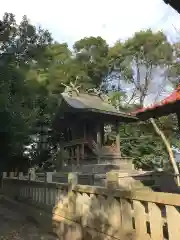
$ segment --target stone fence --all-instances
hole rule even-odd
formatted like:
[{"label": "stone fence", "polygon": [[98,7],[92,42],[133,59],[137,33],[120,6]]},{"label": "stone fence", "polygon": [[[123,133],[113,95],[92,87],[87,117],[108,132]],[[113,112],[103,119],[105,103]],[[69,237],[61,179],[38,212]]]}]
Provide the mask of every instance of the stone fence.
[{"label": "stone fence", "polygon": [[[118,188],[127,189],[135,188],[137,189],[147,187],[145,188],[150,188],[153,190],[163,192],[180,193],[180,189],[177,187],[176,180],[176,175],[171,173],[164,172],[138,171],[135,170],[131,172],[112,170],[114,172],[114,178],[116,175],[116,179],[117,178],[115,182],[119,181],[118,186]],[[106,185],[106,173],[91,173],[77,172],[78,180],[78,184],[82,185],[101,186],[105,187]],[[66,172],[57,172],[47,173],[43,172],[45,173],[35,173],[35,176],[36,180],[40,181],[44,181],[46,177],[46,174],[52,175],[52,181],[55,182],[64,183],[68,183],[68,173]],[[26,174],[25,178],[28,179],[28,177]],[[116,171],[117,174],[115,174]]]},{"label": "stone fence", "polygon": [[107,187],[98,187],[78,184],[78,176],[74,173],[68,174],[68,183],[60,183],[52,182],[52,173],[47,173],[44,181],[37,181],[30,179],[28,180],[22,177],[13,177],[13,173],[8,178],[4,173],[2,192],[7,199],[15,200],[21,206],[23,211],[29,216],[33,217],[42,227],[53,230],[59,237],[59,239],[67,240],[71,239],[76,240],[108,240],[112,239],[131,240],[144,240],[148,239],[157,240],[180,240],[180,194],[175,194],[149,191],[145,190],[127,191],[127,189],[118,189],[119,180],[115,172],[110,172],[106,174]]}]

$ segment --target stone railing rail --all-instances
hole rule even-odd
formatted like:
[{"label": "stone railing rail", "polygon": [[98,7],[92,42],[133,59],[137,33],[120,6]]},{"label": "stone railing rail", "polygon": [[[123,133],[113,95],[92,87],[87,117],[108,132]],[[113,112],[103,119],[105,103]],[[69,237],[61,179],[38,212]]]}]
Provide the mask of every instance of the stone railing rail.
[{"label": "stone railing rail", "polygon": [[102,239],[143,240],[149,239],[156,240],[176,240],[180,239],[180,194],[175,194],[140,190],[138,191],[130,191],[118,189],[119,180],[116,173],[111,172],[106,175],[107,187],[98,187],[78,184],[78,177],[76,173],[70,173],[68,176],[68,183],[60,183],[52,182],[52,173],[46,173],[46,177],[44,182],[36,181],[32,179],[27,180],[22,178],[22,174],[20,178],[14,178],[12,173],[8,178],[4,173],[2,190],[7,199],[15,199],[20,202],[27,214],[32,216],[42,225],[47,226],[45,223],[52,225],[54,230],[60,239],[77,239],[81,240],[86,239],[104,240]]}]

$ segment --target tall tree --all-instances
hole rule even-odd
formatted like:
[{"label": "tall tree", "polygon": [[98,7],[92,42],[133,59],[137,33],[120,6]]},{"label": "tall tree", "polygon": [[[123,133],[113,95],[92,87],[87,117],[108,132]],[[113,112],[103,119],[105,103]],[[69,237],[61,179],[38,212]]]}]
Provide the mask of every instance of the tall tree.
[{"label": "tall tree", "polygon": [[131,93],[129,95],[132,100],[136,97],[136,102],[143,106],[145,98],[152,93],[157,92],[157,88],[165,81],[169,74],[169,67],[171,66],[173,58],[173,49],[171,45],[168,41],[165,35],[161,32],[154,33],[150,30],[136,32],[133,37],[125,41],[122,48],[118,42],[111,50],[112,52],[116,47],[120,53],[118,57],[115,53],[114,56],[114,64],[117,72],[119,68],[119,73],[122,81],[126,80],[126,82],[130,84]]},{"label": "tall tree", "polygon": [[100,86],[106,78],[107,77],[109,72],[108,59],[108,45],[105,40],[100,37],[87,37],[89,38],[84,38],[76,42],[75,43],[73,47],[75,52],[75,58],[77,62],[81,67],[82,71],[85,72],[86,76],[87,76],[84,83],[84,88],[91,88],[95,87],[96,88]]},{"label": "tall tree", "polygon": [[[167,40],[166,36],[161,32],[154,33],[150,30],[135,33],[133,37],[129,39],[122,44],[118,41],[111,50],[111,59],[115,58],[114,59],[114,67],[115,71],[119,74],[119,80],[123,84],[125,81],[129,83],[131,87],[132,94],[129,95],[130,100],[136,100],[140,107],[143,107],[144,105],[145,98],[148,97],[153,90],[159,94],[162,90],[161,88],[159,92],[159,85],[167,85],[167,80],[170,75],[172,68],[175,49],[174,51],[173,48]],[[150,119],[152,125],[165,144],[167,152],[169,152],[169,156],[175,171],[177,174],[177,169],[174,161],[173,154],[169,142],[154,120]],[[148,140],[151,147],[153,142]],[[143,145],[145,148],[147,151],[147,146]],[[143,148],[140,147],[141,151]]]},{"label": "tall tree", "polygon": [[48,46],[47,46],[44,52],[42,61],[38,61],[31,64],[31,68],[29,70],[27,77],[28,80],[33,80],[37,81],[45,87],[46,87],[48,91],[50,94],[55,93],[60,93],[62,90],[61,83],[69,81],[68,78],[68,70],[70,69],[70,65],[72,53],[71,52],[68,48],[68,44],[62,43],[64,44],[54,43]]},{"label": "tall tree", "polygon": [[[1,159],[0,163],[2,167],[1,169],[9,167],[18,166],[22,165],[21,159],[23,158],[24,146],[25,144],[29,143],[30,139],[29,137],[35,124],[39,106],[37,105],[36,100],[37,91],[33,91],[39,89],[39,85],[32,89],[32,85],[26,81],[26,74],[32,63],[40,60],[47,46],[51,42],[51,38],[49,32],[41,29],[37,29],[29,23],[26,17],[23,17],[22,22],[18,25],[13,14],[5,13],[2,22],[4,27],[0,35],[0,83],[1,87],[0,94],[0,106],[1,110],[0,125],[1,128],[0,135],[3,145],[0,150]],[[11,160],[16,157],[16,161]]]}]

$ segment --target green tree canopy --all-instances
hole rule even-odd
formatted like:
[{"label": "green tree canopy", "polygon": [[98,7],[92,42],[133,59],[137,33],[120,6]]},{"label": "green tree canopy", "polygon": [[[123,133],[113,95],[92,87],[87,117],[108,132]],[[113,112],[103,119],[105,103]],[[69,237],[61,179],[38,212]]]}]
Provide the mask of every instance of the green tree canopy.
[{"label": "green tree canopy", "polygon": [[[85,37],[75,42],[72,49],[69,48],[67,43],[60,43],[53,40],[49,31],[36,27],[29,22],[25,15],[19,25],[17,22],[14,15],[10,13],[5,13],[3,17],[0,32],[0,107],[1,111],[0,124],[0,137],[1,141],[0,158],[1,169],[23,166],[27,164],[24,153],[25,146],[34,142],[32,135],[38,136],[40,142],[41,135],[38,129],[44,128],[48,131],[52,129],[52,122],[58,106],[59,95],[64,89],[65,85],[81,86],[81,91],[96,88],[108,92],[114,105],[120,110],[131,111],[138,106],[142,106],[145,100],[152,92],[155,85],[159,85],[156,90],[165,85],[168,81],[177,84],[179,77],[179,43],[171,45],[164,34],[160,32],[155,33],[150,30],[141,31],[136,33],[124,42],[118,41],[112,46],[108,46],[107,42],[101,37]],[[123,154],[127,156],[134,156],[137,166],[143,166],[143,164],[157,165],[152,160],[156,155],[163,159],[166,154],[165,150],[155,134],[151,130],[149,123],[145,123],[138,125],[121,125],[120,129],[122,138],[121,145]],[[57,144],[58,140],[53,140],[48,132],[48,143],[46,147],[46,151],[42,151],[40,144],[31,151],[33,158],[39,161],[33,161],[39,163],[46,159],[56,151]],[[177,123],[172,117],[162,119],[158,122],[158,126],[168,135],[172,143],[177,145],[174,127]],[[140,135],[144,136],[150,134],[151,138],[145,138],[141,141]]]}]

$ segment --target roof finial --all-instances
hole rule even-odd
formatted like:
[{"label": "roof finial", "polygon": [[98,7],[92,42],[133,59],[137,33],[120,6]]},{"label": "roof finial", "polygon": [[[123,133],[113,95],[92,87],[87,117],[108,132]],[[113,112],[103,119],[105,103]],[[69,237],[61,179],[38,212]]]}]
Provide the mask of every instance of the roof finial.
[{"label": "roof finial", "polygon": [[93,94],[97,96],[100,96],[102,93],[101,89],[95,88],[90,88],[92,89],[88,89],[87,92],[88,93]]},{"label": "roof finial", "polygon": [[70,96],[72,96],[72,95],[74,91],[77,95],[78,97],[79,95],[80,91],[79,93],[79,88],[81,88],[81,85],[77,85],[77,81],[79,78],[77,75],[75,82],[74,83],[70,81],[69,85],[62,83],[60,84],[64,86],[65,86],[64,93],[66,93]]},{"label": "roof finial", "polygon": [[111,100],[109,96],[107,94],[103,93],[101,89],[99,88],[95,89],[97,88],[91,88],[93,89],[89,89],[88,88],[87,93],[92,93],[97,96],[101,98],[101,100],[107,103],[111,104]]}]

